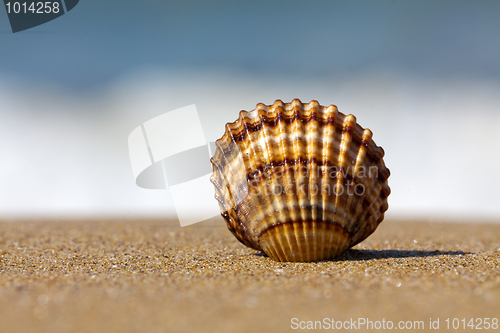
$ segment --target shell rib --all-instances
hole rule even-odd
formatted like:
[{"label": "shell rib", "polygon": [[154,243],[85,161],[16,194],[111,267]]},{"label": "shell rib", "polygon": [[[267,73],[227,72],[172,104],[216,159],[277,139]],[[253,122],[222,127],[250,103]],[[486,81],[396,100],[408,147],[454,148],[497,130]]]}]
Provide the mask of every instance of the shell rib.
[{"label": "shell rib", "polygon": [[334,104],[324,108],[316,100],[304,105],[296,98],[290,104],[278,100],[272,105],[258,104],[254,111],[241,111],[238,120],[227,124],[225,134],[216,143],[217,149],[212,159],[213,169],[211,180],[215,187],[215,195],[229,230],[245,245],[264,252],[270,257],[278,261],[316,261],[334,258],[363,240],[376,230],[388,207],[387,198],[390,193],[388,178],[390,174],[383,161],[384,151],[373,142],[371,131],[358,125],[353,115],[344,116]]}]

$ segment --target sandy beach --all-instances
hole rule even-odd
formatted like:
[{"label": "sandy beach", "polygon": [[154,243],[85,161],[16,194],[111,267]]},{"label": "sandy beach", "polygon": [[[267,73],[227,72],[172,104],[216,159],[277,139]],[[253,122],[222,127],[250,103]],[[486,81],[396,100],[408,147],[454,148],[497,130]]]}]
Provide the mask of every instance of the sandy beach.
[{"label": "sandy beach", "polygon": [[[316,263],[280,263],[242,245],[232,236],[221,219],[215,219],[182,229],[175,221],[148,220],[140,221],[31,221],[0,222],[0,314],[1,332],[274,332],[297,331],[314,322],[320,322],[323,330],[339,321],[354,321],[358,331],[378,331],[357,322],[360,318],[377,323],[412,326],[425,325],[418,330],[429,330],[433,321],[439,320],[439,329],[446,331],[448,317],[451,326],[455,317],[460,321],[458,330],[450,327],[449,331],[468,331],[470,319],[474,319],[474,325],[485,324],[484,318],[500,318],[500,224],[384,221],[372,236],[336,260]],[[462,318],[466,324],[463,330]]]}]

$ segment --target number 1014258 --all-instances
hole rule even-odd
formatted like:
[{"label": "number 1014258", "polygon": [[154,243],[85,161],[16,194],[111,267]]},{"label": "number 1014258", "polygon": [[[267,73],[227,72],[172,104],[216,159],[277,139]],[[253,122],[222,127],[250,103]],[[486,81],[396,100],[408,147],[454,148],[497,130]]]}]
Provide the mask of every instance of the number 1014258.
[{"label": "number 1014258", "polygon": [[25,2],[24,3],[16,2],[10,2],[6,3],[6,6],[8,14],[14,13],[16,14],[21,13],[25,14],[29,13],[38,14],[48,14],[52,13],[57,14],[61,10],[59,2],[55,1],[53,2],[33,2],[29,3]]}]

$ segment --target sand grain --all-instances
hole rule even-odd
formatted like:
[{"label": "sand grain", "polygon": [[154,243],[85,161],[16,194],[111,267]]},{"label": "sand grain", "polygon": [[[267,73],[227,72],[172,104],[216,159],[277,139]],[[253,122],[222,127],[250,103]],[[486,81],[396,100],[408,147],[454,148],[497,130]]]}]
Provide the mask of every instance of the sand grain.
[{"label": "sand grain", "polygon": [[372,320],[410,321],[423,320],[428,330],[429,318],[440,318],[441,326],[446,318],[500,318],[500,224],[466,224],[384,221],[375,234],[337,260],[317,263],[279,263],[239,244],[218,219],[182,229],[170,221],[0,222],[0,320],[3,332],[223,332],[291,331],[291,319],[308,320],[345,320],[362,317]]}]

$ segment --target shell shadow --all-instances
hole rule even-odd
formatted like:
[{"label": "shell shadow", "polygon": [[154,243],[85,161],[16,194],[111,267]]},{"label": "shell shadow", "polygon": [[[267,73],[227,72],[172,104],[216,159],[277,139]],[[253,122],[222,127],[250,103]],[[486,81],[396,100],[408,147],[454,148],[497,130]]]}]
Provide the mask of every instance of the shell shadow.
[{"label": "shell shadow", "polygon": [[[412,258],[427,257],[443,255],[463,255],[470,254],[470,252],[456,251],[443,251],[435,250],[431,251],[413,250],[375,250],[353,249],[349,249],[344,253],[340,256],[334,259],[323,261],[330,261],[334,262],[339,261],[360,261],[377,259],[400,258]],[[256,252],[252,254],[254,255],[264,257],[268,257],[265,253],[261,252]]]},{"label": "shell shadow", "polygon": [[358,261],[378,259],[399,258],[412,258],[427,257],[443,255],[464,255],[469,254],[469,252],[457,251],[443,251],[435,250],[431,251],[415,250],[372,250],[354,249],[350,249],[340,256],[330,261]]}]

